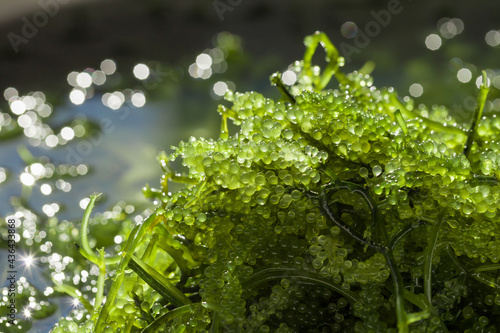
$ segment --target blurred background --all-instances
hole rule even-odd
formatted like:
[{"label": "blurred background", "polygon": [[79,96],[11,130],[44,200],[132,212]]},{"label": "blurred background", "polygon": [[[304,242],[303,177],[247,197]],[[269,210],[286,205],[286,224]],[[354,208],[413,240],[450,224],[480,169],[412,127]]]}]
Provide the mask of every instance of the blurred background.
[{"label": "blurred background", "polygon": [[[216,109],[227,89],[242,91],[255,90],[276,99],[280,94],[269,85],[269,76],[276,71],[284,72],[285,84],[293,84],[296,77],[288,65],[303,57],[303,38],[317,30],[325,31],[346,58],[345,72],[358,69],[368,60],[375,61],[374,80],[376,86],[392,86],[403,96],[414,98],[415,104],[446,105],[461,124],[468,125],[474,108],[481,70],[486,69],[492,88],[484,116],[500,113],[500,3],[496,1],[322,0],[311,2],[292,0],[217,0],[213,1],[127,0],[1,0],[0,9],[0,232],[5,241],[7,233],[4,221],[8,218],[16,218],[20,290],[26,290],[18,318],[22,323],[21,328],[8,328],[0,310],[0,332],[47,332],[58,318],[68,313],[75,305],[52,288],[52,279],[66,281],[71,274],[64,275],[65,270],[78,271],[77,288],[90,291],[88,275],[73,257],[61,255],[64,251],[73,251],[72,242],[77,239],[79,222],[92,192],[102,192],[103,196],[96,208],[101,231],[114,235],[121,221],[140,222],[155,205],[142,194],[143,185],[159,186],[161,170],[156,160],[157,153],[193,136],[218,137],[220,119]],[[119,235],[109,240],[93,235],[93,243],[119,250],[124,238]],[[0,277],[5,280],[7,251],[0,248]],[[318,51],[317,64],[324,64],[323,55]],[[31,291],[38,296],[30,300]]]}]

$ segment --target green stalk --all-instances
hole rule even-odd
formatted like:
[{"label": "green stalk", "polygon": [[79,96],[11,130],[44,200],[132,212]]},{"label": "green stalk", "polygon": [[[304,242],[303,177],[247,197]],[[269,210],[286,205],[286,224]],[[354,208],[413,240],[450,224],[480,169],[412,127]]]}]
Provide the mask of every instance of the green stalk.
[{"label": "green stalk", "polygon": [[214,311],[212,319],[212,323],[210,331],[212,333],[218,333],[223,332],[222,330],[221,317],[218,312]]},{"label": "green stalk", "polygon": [[363,75],[370,75],[373,71],[375,68],[375,62],[370,60],[371,61],[367,61],[358,72]]},{"label": "green stalk", "polygon": [[92,312],[93,311],[93,307],[92,306],[88,300],[84,298],[80,291],[78,290],[74,287],[67,285],[58,283],[56,280],[52,279],[55,286],[55,290],[65,293],[74,298],[78,300],[84,307],[88,312]]},{"label": "green stalk", "polygon": [[175,249],[167,244],[163,243],[158,243],[158,247],[170,255],[177,265],[181,273],[181,281],[182,279],[189,270],[186,260],[183,257],[184,252],[183,251],[179,249]]},{"label": "green stalk", "polygon": [[190,304],[179,307],[162,315],[159,317],[144,329],[143,329],[141,333],[153,333],[158,332],[160,328],[164,328],[168,327],[167,323],[182,315],[193,311],[195,307],[199,306],[199,303],[193,303],[195,304]]},{"label": "green stalk", "polygon": [[89,221],[90,215],[97,199],[102,193],[95,193],[90,196],[90,201],[87,206],[84,213],[81,224],[80,236],[81,238],[82,247],[86,254],[87,254],[87,258],[93,258],[91,259],[94,263],[98,264],[100,260],[98,258],[90,247],[88,240],[87,230]]},{"label": "green stalk", "polygon": [[17,148],[17,150],[18,154],[23,161],[26,165],[30,165],[37,162],[37,160],[28,149],[27,147],[23,145],[19,145]]},{"label": "green stalk", "polygon": [[485,274],[477,273],[471,273],[472,277],[478,281],[482,283],[487,285],[492,288],[498,289],[500,288],[500,284],[496,282],[496,279],[492,277],[488,276],[483,275]]},{"label": "green stalk", "polygon": [[206,176],[202,182],[198,184],[198,186],[196,190],[195,197],[192,199],[187,203],[186,203],[184,207],[187,208],[191,206],[196,203],[197,200],[200,204],[200,207],[202,203],[201,194],[205,187],[208,181],[208,179]]},{"label": "green stalk", "polygon": [[396,262],[393,256],[391,251],[386,250],[382,252],[388,264],[392,276],[393,282],[395,288],[396,302],[396,308],[397,324],[399,333],[409,333],[409,318],[404,306],[404,289],[403,280],[401,276],[399,271],[396,266]]},{"label": "green stalk", "polygon": [[143,223],[135,226],[132,230],[129,235],[123,251],[125,255],[120,262],[116,277],[111,286],[107,296],[106,301],[101,310],[95,327],[94,332],[101,333],[107,323],[107,319],[112,306],[114,306],[114,303],[119,290],[122,286],[125,275],[125,270],[127,267],[133,253],[134,253],[137,246],[145,233],[150,227],[155,220],[157,214],[151,214]]},{"label": "green stalk", "polygon": [[[189,271],[191,267],[199,266],[199,262],[195,261],[191,254],[189,249],[185,245],[181,243],[179,247],[175,248],[165,242],[160,242],[156,244],[171,256],[182,271]],[[164,237],[169,240],[174,239],[170,233],[164,225],[160,225],[159,227],[164,233]]]},{"label": "green stalk", "polygon": [[408,110],[398,99],[396,95],[391,95],[391,101],[400,111],[406,117],[412,119],[417,119],[421,122],[427,127],[436,131],[441,132],[446,132],[452,134],[458,135],[465,136],[467,135],[465,131],[459,128],[448,126],[442,124],[429,119],[418,114]]},{"label": "green stalk", "polygon": [[103,249],[97,251],[100,253],[100,261],[101,265],[99,265],[99,274],[97,282],[97,291],[94,304],[94,308],[93,319],[97,318],[101,306],[103,301],[104,285],[106,272],[106,268],[104,262],[104,255],[105,253]]},{"label": "green stalk", "polygon": [[200,182],[196,179],[191,178],[184,176],[182,176],[178,174],[173,174],[168,178],[172,181],[177,183],[186,184],[196,185]]},{"label": "green stalk", "polygon": [[281,73],[277,72],[270,76],[271,86],[276,86],[280,92],[283,98],[292,104],[296,104],[296,100],[295,99],[289,92],[284,85],[281,78]]},{"label": "green stalk", "polygon": [[240,120],[242,119],[239,119],[238,113],[231,109],[229,109],[226,107],[222,105],[219,105],[217,110],[219,114],[226,114],[226,117],[229,119]]},{"label": "green stalk", "polygon": [[242,285],[247,288],[255,284],[258,284],[274,280],[279,280],[285,278],[291,279],[300,284],[309,284],[316,285],[328,288],[337,293],[345,297],[353,304],[359,301],[357,295],[351,291],[343,289],[341,286],[333,283],[327,279],[320,278],[314,275],[308,274],[307,272],[301,271],[295,268],[282,267],[280,268],[265,268],[260,270],[249,276],[246,280],[242,281]]},{"label": "green stalk", "polygon": [[118,255],[112,257],[102,258],[98,257],[95,253],[90,247],[88,240],[88,235],[87,233],[88,225],[91,213],[97,199],[102,193],[95,193],[90,196],[90,201],[85,210],[84,213],[81,224],[80,236],[82,245],[80,251],[85,258],[94,263],[100,267],[104,264],[114,264],[120,261],[121,257]]},{"label": "green stalk", "polygon": [[486,265],[477,267],[472,270],[475,274],[476,273],[487,271],[498,270],[500,269],[500,264],[493,264],[489,265]]},{"label": "green stalk", "polygon": [[116,276],[107,296],[106,301],[101,310],[96,324],[95,325],[94,332],[98,333],[102,332],[106,324],[109,312],[111,308],[114,304],[117,294],[123,283],[124,277],[124,271],[120,271]]},{"label": "green stalk", "polygon": [[[396,308],[397,324],[399,333],[409,333],[409,324],[426,318],[430,315],[429,311],[425,310],[421,312],[407,314],[405,307],[405,290],[402,277],[397,267],[397,264],[391,250],[386,246],[376,243],[369,239],[364,238],[353,230],[352,230],[335,215],[328,205],[328,195],[327,190],[349,189],[352,192],[356,192],[362,195],[371,209],[374,221],[377,225],[376,230],[382,234],[378,236],[381,237],[385,243],[395,247],[396,240],[389,242],[386,231],[382,224],[378,221],[380,218],[376,211],[376,206],[368,195],[363,190],[359,185],[353,184],[346,182],[339,182],[338,184],[334,184],[324,187],[319,195],[309,192],[307,193],[310,198],[319,200],[320,204],[320,208],[324,216],[352,237],[363,244],[373,248],[383,254],[389,267],[395,289],[394,293],[396,297]],[[403,237],[406,231],[403,232],[397,239]],[[441,217],[441,223],[445,219]]]},{"label": "green stalk", "polygon": [[486,276],[480,272],[495,270],[500,269],[500,265],[496,264],[487,265],[478,267],[471,270],[467,269],[458,259],[454,253],[448,245],[448,252],[449,256],[455,264],[461,271],[467,275],[471,276],[478,281],[488,286],[496,289],[500,288],[500,284],[496,282],[496,279],[490,276]]},{"label": "green stalk", "polygon": [[424,288],[425,294],[430,304],[432,304],[432,265],[433,257],[435,250],[440,229],[445,219],[445,214],[443,210],[438,217],[438,222],[431,227],[430,233],[430,237],[429,242],[425,250],[424,275]]},{"label": "green stalk", "polygon": [[[405,300],[418,307],[423,311],[412,313],[406,313],[406,320],[408,324],[428,318],[432,314],[437,314],[431,304],[429,304],[427,298],[422,294],[417,295],[407,289],[403,289],[403,296]],[[389,286],[385,286],[389,291],[394,294],[394,289]],[[445,325],[441,325],[444,330],[444,332],[448,332]]]},{"label": "green stalk", "polygon": [[132,254],[131,260],[128,265],[130,268],[134,270],[136,274],[155,290],[163,297],[167,299],[173,304],[177,306],[185,305],[191,303],[191,300],[186,296],[163,276],[150,266],[139,258]]},{"label": "green stalk", "polygon": [[487,75],[484,70],[482,73],[482,78],[483,82],[480,89],[477,99],[477,103],[476,107],[471,126],[469,130],[467,141],[464,147],[464,154],[468,159],[470,152],[477,130],[477,128],[482,116],[482,114],[489,90],[489,86],[487,84]]},{"label": "green stalk", "polygon": [[399,109],[394,112],[394,114],[396,119],[398,123],[398,124],[402,130],[404,135],[406,135],[408,134],[408,130],[405,122],[403,118],[400,110]]},{"label": "green stalk", "polygon": [[220,132],[220,138],[224,140],[227,140],[229,136],[227,121],[227,116],[224,112],[222,115],[221,127]]},{"label": "green stalk", "polygon": [[[312,197],[319,199],[320,204],[320,208],[324,216],[337,225],[341,229],[360,242],[381,252],[385,247],[385,245],[374,242],[371,238],[371,234],[378,230],[381,238],[384,244],[388,243],[388,237],[385,229],[380,221],[379,223],[380,218],[376,204],[362,186],[352,183],[344,181],[339,181],[323,187],[319,195],[313,195],[311,191],[307,194]],[[372,220],[371,229],[366,238],[363,237],[344,223],[333,213],[328,204],[330,196],[327,191],[336,190],[341,190],[346,189],[353,193],[357,193],[363,197],[367,204],[372,214]]]},{"label": "green stalk", "polygon": [[327,66],[325,67],[321,76],[317,82],[314,82],[315,86],[315,91],[321,91],[329,82],[332,76],[335,75],[337,79],[340,83],[346,83],[347,81],[344,74],[337,69],[340,67],[339,61],[340,57],[338,51],[324,32],[317,31],[315,34],[307,36],[304,40],[304,42],[306,49],[304,56],[304,70],[307,76],[312,77],[311,63],[313,55],[320,44],[324,48],[326,55]]},{"label": "green stalk", "polygon": [[151,238],[150,242],[149,242],[147,247],[144,253],[141,258],[142,260],[147,262],[149,259],[151,255],[153,249],[158,239],[158,235],[155,233],[154,233]]},{"label": "green stalk", "polygon": [[466,269],[458,259],[456,255],[452,249],[450,245],[449,244],[446,248],[446,250],[448,254],[449,257],[460,271],[465,275],[465,274],[469,274],[468,270]]},{"label": "green stalk", "polygon": [[[162,169],[166,178],[169,180],[179,183],[195,185],[199,183],[199,181],[195,179],[184,176],[182,176],[178,173],[174,173],[176,172],[171,168],[169,164],[169,160],[165,152],[160,152],[160,153],[157,158],[158,162],[159,162]],[[145,189],[148,194],[151,194],[151,188],[147,188]]]},{"label": "green stalk", "polygon": [[420,222],[415,225],[413,223],[406,226],[401,229],[397,234],[392,237],[389,243],[388,247],[390,251],[394,250],[400,240],[402,239],[409,233],[420,226],[422,219]]}]

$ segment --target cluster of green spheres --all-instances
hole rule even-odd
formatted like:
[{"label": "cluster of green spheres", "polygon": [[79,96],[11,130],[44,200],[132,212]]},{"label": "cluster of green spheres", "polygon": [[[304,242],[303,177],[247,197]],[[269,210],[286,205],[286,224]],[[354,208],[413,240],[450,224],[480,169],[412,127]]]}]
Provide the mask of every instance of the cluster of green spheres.
[{"label": "cluster of green spheres", "polygon": [[[377,89],[370,75],[361,71],[345,75],[334,69],[339,85],[333,89],[317,89],[323,73],[306,61],[293,64],[299,78],[296,85],[287,89],[280,100],[273,100],[255,92],[239,93],[228,92],[225,97],[233,106],[219,108],[225,129],[227,118],[239,126],[234,134],[223,130],[220,139],[192,138],[173,148],[173,153],[159,157],[165,172],[160,190],[154,192],[160,203],[157,213],[159,220],[147,238],[157,237],[154,266],[200,307],[185,311],[162,298],[139,278],[136,283],[143,286],[142,294],[134,298],[131,291],[125,291],[115,310],[117,319],[123,312],[135,314],[136,320],[109,328],[116,332],[138,332],[160,316],[172,313],[159,330],[167,332],[496,332],[500,324],[500,279],[496,277],[500,266],[500,216],[496,213],[500,203],[500,143],[499,139],[500,119],[493,117],[481,120],[477,128],[470,131],[460,127],[444,107],[415,107],[410,99],[401,100],[392,88]],[[180,159],[185,168],[182,174],[173,173],[168,164]],[[168,191],[169,180],[186,183],[183,188],[173,193]],[[463,153],[469,135],[475,136],[469,152]],[[329,61],[341,63],[341,58],[332,57]]]},{"label": "cluster of green spheres", "polygon": [[[470,155],[462,153],[468,132],[457,126],[444,107],[413,110],[412,102],[401,102],[393,89],[375,89],[370,76],[355,72],[346,76],[337,89],[314,91],[313,85],[293,96],[293,100],[272,100],[258,93],[228,93],[225,98],[233,104],[231,108],[220,107],[220,112],[240,127],[234,135],[216,140],[190,138],[189,142],[182,142],[168,158],[173,161],[180,157],[187,170],[185,176],[197,182],[174,194],[164,193],[165,222],[172,231],[183,235],[192,242],[190,250],[194,258],[206,267],[200,277],[199,294],[203,302],[216,305],[223,325],[227,331],[353,332],[388,331],[396,327],[394,297],[386,286],[391,284],[391,273],[384,255],[353,239],[323,212],[307,193],[318,193],[329,186],[328,206],[347,228],[383,242],[382,234],[371,234],[372,210],[361,195],[333,185],[347,182],[362,187],[376,207],[378,223],[383,225],[388,239],[399,239],[392,251],[406,287],[416,295],[422,293],[424,256],[439,213],[445,214],[445,223],[440,227],[432,271],[436,276],[431,291],[435,295],[432,313],[425,319],[409,326],[414,331],[441,331],[444,326],[476,329],[493,330],[492,322],[484,319],[489,310],[499,311],[497,305],[477,304],[478,310],[466,318],[462,315],[467,289],[473,286],[486,293],[495,293],[498,282],[482,283],[472,267],[490,264],[491,270],[498,269],[500,243],[497,210],[500,200],[500,189],[497,178],[500,146],[495,140],[500,123],[496,118],[482,119]],[[333,304],[347,295],[351,296],[341,312],[331,310]],[[404,108],[403,123],[398,122],[395,114]],[[276,270],[272,278],[261,271]],[[407,233],[399,238],[398,233],[406,229]],[[469,276],[456,282],[461,274]]]}]

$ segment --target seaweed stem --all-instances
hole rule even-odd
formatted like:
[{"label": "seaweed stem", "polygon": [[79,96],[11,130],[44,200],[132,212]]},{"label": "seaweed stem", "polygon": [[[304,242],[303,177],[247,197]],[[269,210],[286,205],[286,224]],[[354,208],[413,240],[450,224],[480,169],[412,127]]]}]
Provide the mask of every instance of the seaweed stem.
[{"label": "seaweed stem", "polygon": [[309,77],[313,77],[311,67],[312,58],[316,50],[320,44],[324,49],[326,53],[326,57],[327,65],[324,69],[319,81],[315,82],[315,91],[320,91],[325,88],[334,74],[340,83],[347,83],[347,80],[344,74],[337,69],[342,66],[344,61],[342,57],[339,57],[339,53],[338,51],[324,32],[317,31],[312,35],[307,36],[304,40],[304,42],[306,49],[303,59],[304,63],[304,71]]},{"label": "seaweed stem", "polygon": [[97,290],[95,299],[94,304],[94,311],[93,315],[94,319],[97,318],[99,311],[103,301],[104,285],[106,272],[106,268],[104,262],[104,257],[105,253],[103,249],[98,250],[100,256],[99,273],[97,283]]},{"label": "seaweed stem", "polygon": [[440,214],[438,218],[438,222],[431,227],[430,234],[430,239],[425,251],[424,274],[424,288],[425,294],[429,302],[432,303],[432,266],[433,256],[435,251],[440,229],[445,219],[445,213],[443,209]]},{"label": "seaweed stem", "polygon": [[270,76],[271,86],[276,86],[280,92],[283,98],[292,104],[296,104],[296,100],[295,99],[286,88],[283,83],[281,77],[281,73],[277,72]]},{"label": "seaweed stem", "polygon": [[470,151],[476,134],[478,125],[481,119],[486,100],[490,89],[487,83],[487,75],[484,70],[482,73],[482,84],[479,91],[477,99],[477,103],[471,126],[468,132],[467,140],[463,152],[466,157],[469,158]]}]

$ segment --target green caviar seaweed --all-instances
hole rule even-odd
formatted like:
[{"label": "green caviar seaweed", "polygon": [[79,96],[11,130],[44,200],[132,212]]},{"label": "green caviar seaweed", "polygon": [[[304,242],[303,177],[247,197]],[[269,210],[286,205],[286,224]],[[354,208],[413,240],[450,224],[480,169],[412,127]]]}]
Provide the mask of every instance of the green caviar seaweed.
[{"label": "green caviar seaweed", "polygon": [[[87,244],[82,244],[82,253],[99,266],[99,289],[94,300],[87,305],[89,315],[62,319],[52,332],[441,332],[496,332],[500,324],[500,217],[497,213],[500,201],[500,161],[500,118],[481,116],[489,88],[484,84],[479,88],[477,108],[469,123],[460,127],[444,107],[414,109],[412,100],[403,103],[392,88],[376,89],[367,69],[347,74],[340,71],[344,61],[325,34],[317,33],[305,38],[306,49],[305,58],[292,66],[299,79],[292,87],[285,87],[278,73],[271,77],[271,83],[281,91],[282,99],[274,100],[255,92],[225,94],[232,106],[219,106],[222,117],[221,136],[218,140],[192,138],[158,157],[164,172],[160,190],[145,189],[145,195],[160,202],[157,209],[146,221],[133,229],[121,254],[108,258],[101,249],[98,256]],[[327,64],[323,70],[310,62],[319,44],[325,48]],[[169,164],[180,158],[186,172],[177,174]],[[171,181],[185,184],[178,192],[171,193],[167,187]],[[227,129],[228,119],[238,126],[236,134]],[[326,89],[331,80],[339,82],[334,89]],[[91,208],[89,204],[84,220],[89,218]]]}]

